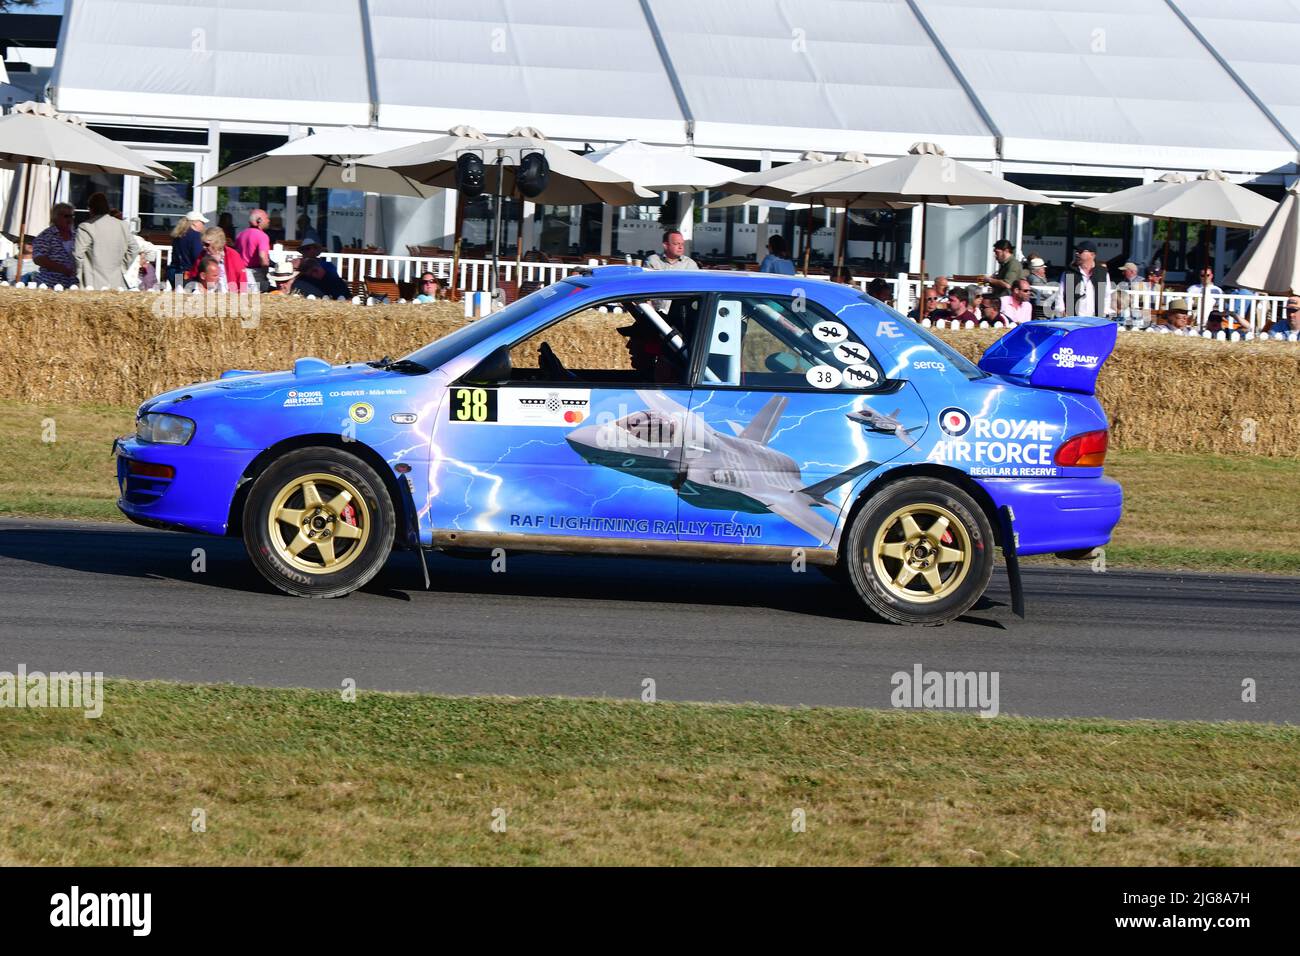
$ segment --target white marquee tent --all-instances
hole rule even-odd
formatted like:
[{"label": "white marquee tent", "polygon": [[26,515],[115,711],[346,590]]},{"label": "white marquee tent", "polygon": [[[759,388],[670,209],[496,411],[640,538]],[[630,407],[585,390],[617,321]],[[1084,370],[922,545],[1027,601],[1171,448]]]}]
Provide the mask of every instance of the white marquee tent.
[{"label": "white marquee tent", "polygon": [[917,139],[942,138],[952,155],[965,159],[1136,168],[1213,168],[1258,173],[1295,168],[1300,127],[1300,67],[1292,62],[1300,30],[1300,7],[1279,1],[1248,6],[1205,0],[1108,0],[1083,10],[1070,0],[577,0],[416,4],[405,0],[320,0],[309,8],[282,0],[77,0],[68,4],[52,86],[57,109],[99,116],[366,126],[437,133],[464,122],[496,135],[521,124],[541,127],[554,139],[597,144],[634,139],[665,146],[693,142],[701,156],[753,156],[766,149],[785,159],[809,149],[900,155]]}]

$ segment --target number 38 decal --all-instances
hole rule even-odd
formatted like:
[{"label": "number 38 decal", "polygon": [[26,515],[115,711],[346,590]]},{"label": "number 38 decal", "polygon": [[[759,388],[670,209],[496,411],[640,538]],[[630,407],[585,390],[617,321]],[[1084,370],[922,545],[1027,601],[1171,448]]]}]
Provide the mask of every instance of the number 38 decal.
[{"label": "number 38 decal", "polygon": [[497,407],[495,390],[479,388],[458,388],[453,390],[450,406],[450,417],[453,422],[496,422]]}]

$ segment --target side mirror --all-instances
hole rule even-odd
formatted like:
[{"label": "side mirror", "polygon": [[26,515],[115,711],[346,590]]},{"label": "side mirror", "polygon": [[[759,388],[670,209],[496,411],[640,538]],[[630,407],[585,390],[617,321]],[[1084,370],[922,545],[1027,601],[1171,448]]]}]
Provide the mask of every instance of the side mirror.
[{"label": "side mirror", "polygon": [[476,385],[493,385],[509,381],[512,373],[512,366],[509,346],[501,346],[489,354],[468,373],[463,378],[464,383]]}]

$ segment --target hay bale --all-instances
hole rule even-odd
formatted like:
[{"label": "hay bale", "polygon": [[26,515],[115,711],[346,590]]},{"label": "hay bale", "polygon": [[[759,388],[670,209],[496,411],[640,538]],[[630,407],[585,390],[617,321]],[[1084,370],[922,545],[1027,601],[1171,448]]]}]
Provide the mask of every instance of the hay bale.
[{"label": "hay bale", "polygon": [[[336,364],[404,354],[465,324],[462,305],[451,303],[365,307],[348,303],[262,296],[255,321],[238,315],[193,314],[196,296],[105,292],[68,293],[0,288],[0,339],[6,346],[6,361],[0,364],[0,398],[32,404],[75,403],[133,405],[165,389],[213,379],[229,368],[288,369],[297,357],[312,355]],[[1271,341],[1229,343],[1169,336],[1123,334],[1099,381],[1099,397],[1112,420],[1114,448],[1300,458],[1300,344]],[[578,322],[552,328],[543,335],[565,362],[575,359],[608,368],[628,367],[623,339],[613,330],[631,317],[593,311]],[[995,330],[941,332],[956,349],[975,360],[1000,333]]]}]

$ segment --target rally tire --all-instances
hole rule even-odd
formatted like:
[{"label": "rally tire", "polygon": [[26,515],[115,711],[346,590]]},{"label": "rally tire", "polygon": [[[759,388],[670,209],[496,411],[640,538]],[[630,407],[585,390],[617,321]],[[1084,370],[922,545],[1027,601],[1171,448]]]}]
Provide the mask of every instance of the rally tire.
[{"label": "rally tire", "polygon": [[383,480],[359,457],[328,446],[297,449],[277,459],[257,477],[250,490],[241,522],[246,550],[258,571],[274,586],[290,595],[318,598],[341,597],[362,587],[382,569],[390,554],[395,537],[396,519],[393,503]]},{"label": "rally tire", "polygon": [[942,479],[918,477],[902,479],[886,486],[863,505],[849,527],[842,559],[851,585],[871,613],[895,624],[940,626],[962,615],[982,596],[991,578],[994,561],[993,531],[983,509],[962,489]]}]

